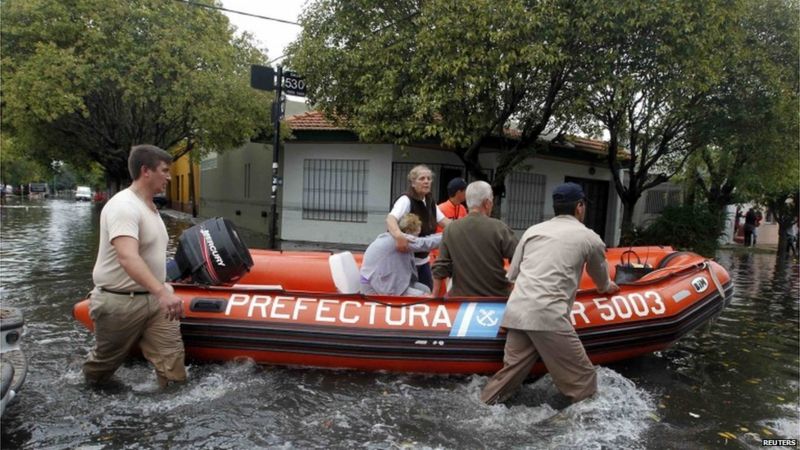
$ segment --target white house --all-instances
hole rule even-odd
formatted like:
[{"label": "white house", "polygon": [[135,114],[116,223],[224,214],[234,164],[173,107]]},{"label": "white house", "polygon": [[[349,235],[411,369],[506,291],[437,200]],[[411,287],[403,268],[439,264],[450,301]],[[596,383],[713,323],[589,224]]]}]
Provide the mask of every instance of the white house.
[{"label": "white house", "polygon": [[[428,165],[434,173],[434,196],[438,202],[443,201],[443,190],[448,180],[456,176],[468,177],[461,162],[453,152],[434,145],[399,146],[394,144],[360,142],[355,134],[326,120],[320,112],[311,111],[286,118],[295,138],[286,142],[281,157],[283,180],[280,203],[280,236],[281,240],[366,245],[385,229],[385,218],[394,200],[407,189],[406,177],[410,168],[421,163]],[[501,218],[519,233],[534,224],[553,217],[550,191],[559,183],[573,181],[582,184],[591,202],[587,223],[611,246],[619,240],[620,203],[612,184],[612,176],[605,162],[605,147],[602,142],[576,138],[562,144],[551,144],[507,178]],[[496,163],[496,152],[490,144],[481,153],[481,164],[491,179]],[[259,177],[269,179],[265,172]]]}]

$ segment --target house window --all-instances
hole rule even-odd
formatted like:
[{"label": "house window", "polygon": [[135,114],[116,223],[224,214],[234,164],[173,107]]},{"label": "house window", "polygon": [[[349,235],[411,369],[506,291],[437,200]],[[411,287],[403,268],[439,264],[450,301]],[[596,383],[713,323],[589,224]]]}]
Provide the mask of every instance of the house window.
[{"label": "house window", "polygon": [[251,163],[246,163],[244,166],[244,178],[243,176],[244,183],[243,190],[244,194],[244,198],[250,198],[251,194]]},{"label": "house window", "polygon": [[203,171],[217,169],[217,157],[211,157],[200,162],[200,167],[201,171]]},{"label": "house window", "polygon": [[681,202],[681,192],[676,190],[651,190],[647,192],[645,208],[645,214],[659,214],[668,206],[678,206]]},{"label": "house window", "polygon": [[506,197],[508,208],[506,219],[509,226],[513,229],[521,230],[544,220],[544,212],[546,181],[546,175],[522,172],[512,172],[506,180],[508,188]]},{"label": "house window", "polygon": [[303,171],[303,192],[302,215],[303,219],[348,222],[367,222],[367,209],[366,205],[367,191],[368,160],[310,159],[305,159]]}]

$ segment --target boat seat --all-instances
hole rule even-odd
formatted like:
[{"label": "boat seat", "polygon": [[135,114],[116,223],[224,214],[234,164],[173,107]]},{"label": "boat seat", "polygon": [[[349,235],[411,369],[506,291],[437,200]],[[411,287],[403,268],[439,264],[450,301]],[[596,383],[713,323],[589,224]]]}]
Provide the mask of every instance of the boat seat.
[{"label": "boat seat", "polygon": [[334,254],[329,257],[329,263],[332,278],[337,289],[340,293],[347,294],[359,293],[361,285],[360,280],[360,272],[355,259],[351,252],[345,250],[345,252]]}]

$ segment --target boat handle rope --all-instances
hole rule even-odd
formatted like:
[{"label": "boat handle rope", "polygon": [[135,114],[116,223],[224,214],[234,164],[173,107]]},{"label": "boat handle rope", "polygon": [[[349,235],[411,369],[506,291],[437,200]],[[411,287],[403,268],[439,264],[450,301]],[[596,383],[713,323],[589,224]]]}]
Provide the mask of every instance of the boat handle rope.
[{"label": "boat handle rope", "polygon": [[720,295],[723,301],[726,300],[726,296],[725,291],[723,287],[718,279],[716,274],[708,260],[706,260],[703,264],[708,271],[712,280]]}]

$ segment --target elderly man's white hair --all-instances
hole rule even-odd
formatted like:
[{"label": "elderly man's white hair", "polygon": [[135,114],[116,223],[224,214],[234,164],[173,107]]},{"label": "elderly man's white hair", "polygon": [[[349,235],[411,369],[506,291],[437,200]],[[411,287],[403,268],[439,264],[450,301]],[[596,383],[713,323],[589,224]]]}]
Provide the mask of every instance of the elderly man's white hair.
[{"label": "elderly man's white hair", "polygon": [[476,181],[469,184],[465,190],[467,207],[470,209],[480,206],[485,199],[493,199],[493,194],[491,186],[486,181]]}]

